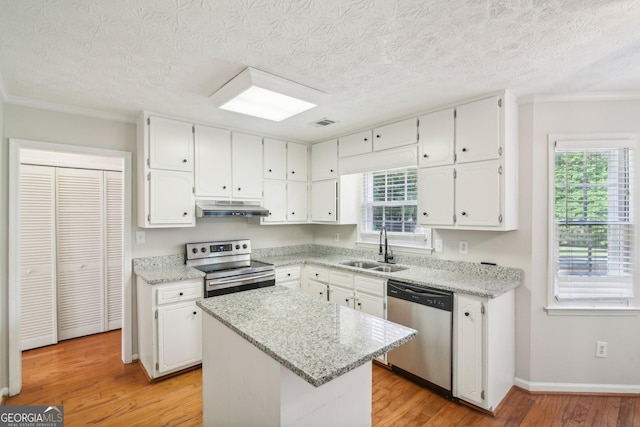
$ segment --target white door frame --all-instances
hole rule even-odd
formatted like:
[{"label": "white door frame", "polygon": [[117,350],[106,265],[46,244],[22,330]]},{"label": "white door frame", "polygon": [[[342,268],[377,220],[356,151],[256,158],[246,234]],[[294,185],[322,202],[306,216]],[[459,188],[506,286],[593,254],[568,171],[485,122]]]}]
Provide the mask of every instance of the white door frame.
[{"label": "white door frame", "polygon": [[20,338],[20,322],[21,318],[20,297],[19,220],[18,216],[19,208],[19,185],[20,153],[21,149],[30,149],[121,158],[124,166],[123,248],[122,331],[121,356],[123,363],[132,363],[132,277],[131,241],[132,156],[131,152],[17,139],[9,139],[9,197],[8,210],[9,220],[8,241],[9,245],[8,264],[8,286],[9,388],[9,395],[13,396],[19,393],[22,387],[22,366]]}]

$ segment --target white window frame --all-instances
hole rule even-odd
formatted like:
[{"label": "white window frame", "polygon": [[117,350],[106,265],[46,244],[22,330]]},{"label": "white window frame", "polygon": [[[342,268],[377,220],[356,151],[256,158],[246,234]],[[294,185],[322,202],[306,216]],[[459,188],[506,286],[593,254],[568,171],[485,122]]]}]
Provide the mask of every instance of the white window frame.
[{"label": "white window frame", "polygon": [[556,141],[584,142],[584,147],[628,146],[634,150],[632,169],[635,173],[633,186],[635,193],[632,199],[632,215],[636,215],[640,212],[639,207],[640,192],[638,166],[640,154],[637,149],[639,134],[549,134],[548,139],[548,265],[547,305],[545,309],[549,315],[637,315],[640,311],[639,297],[640,289],[638,278],[639,269],[638,264],[640,248],[638,244],[640,236],[638,222],[634,221],[633,237],[635,244],[633,257],[634,267],[634,297],[630,298],[599,300],[566,300],[558,301],[555,297],[555,267],[556,263],[555,256],[555,147]]},{"label": "white window frame", "polygon": [[[416,226],[413,233],[388,232],[388,243],[393,246],[393,250],[400,253],[415,254],[431,254],[433,250],[432,247],[432,229],[423,227]],[[365,187],[364,182],[365,176],[378,172],[387,172],[395,170],[389,168],[388,170],[367,172],[362,174],[363,189],[361,197],[361,212],[359,218],[357,229],[357,239],[356,246],[366,248],[378,248],[380,237],[380,232],[371,232],[363,230],[366,219],[367,203],[363,200]],[[409,167],[397,168],[400,169],[412,169]],[[418,194],[416,190],[416,207]]]}]

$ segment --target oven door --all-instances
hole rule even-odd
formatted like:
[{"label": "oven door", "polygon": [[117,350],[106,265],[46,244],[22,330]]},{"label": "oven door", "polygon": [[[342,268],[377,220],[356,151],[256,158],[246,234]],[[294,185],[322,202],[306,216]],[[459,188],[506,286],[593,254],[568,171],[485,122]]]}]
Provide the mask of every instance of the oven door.
[{"label": "oven door", "polygon": [[214,279],[207,279],[205,282],[205,297],[209,297],[222,295],[275,285],[275,270],[264,271]]}]

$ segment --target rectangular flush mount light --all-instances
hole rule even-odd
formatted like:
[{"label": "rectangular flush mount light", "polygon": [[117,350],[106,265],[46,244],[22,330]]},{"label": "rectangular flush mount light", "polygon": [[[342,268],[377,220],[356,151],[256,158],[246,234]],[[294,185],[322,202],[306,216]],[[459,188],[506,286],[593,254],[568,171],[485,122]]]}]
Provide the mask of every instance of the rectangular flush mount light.
[{"label": "rectangular flush mount light", "polygon": [[219,108],[278,122],[315,107],[327,94],[256,69],[248,67],[215,92],[209,96]]}]

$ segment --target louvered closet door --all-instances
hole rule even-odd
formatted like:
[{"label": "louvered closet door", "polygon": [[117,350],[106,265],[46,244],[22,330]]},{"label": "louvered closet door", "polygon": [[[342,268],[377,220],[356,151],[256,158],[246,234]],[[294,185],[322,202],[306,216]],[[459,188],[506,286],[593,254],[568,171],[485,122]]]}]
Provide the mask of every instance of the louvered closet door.
[{"label": "louvered closet door", "polygon": [[123,277],[123,187],[122,172],[104,171],[106,195],[106,220],[105,224],[106,246],[105,250],[106,256],[106,275],[105,279],[106,289],[107,331],[122,328],[122,299]]},{"label": "louvered closet door", "polygon": [[44,166],[20,165],[19,204],[20,252],[21,334],[21,346],[22,350],[53,344],[57,342],[55,260],[55,168]]},{"label": "louvered closet door", "polygon": [[104,236],[103,229],[103,171],[57,168],[58,278],[58,332],[60,340],[101,332],[105,330],[103,247]]}]

